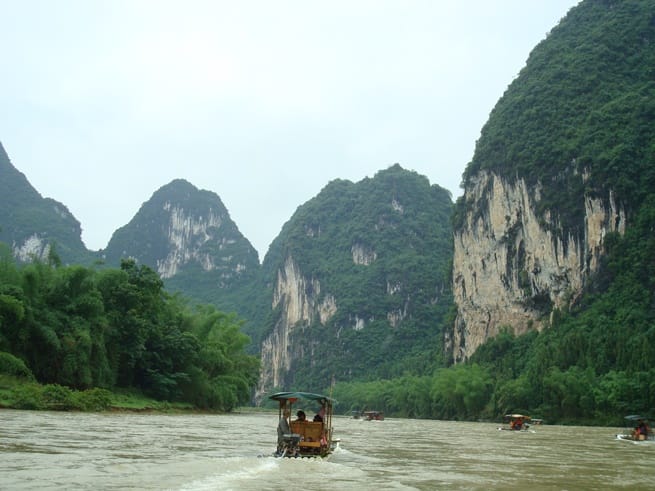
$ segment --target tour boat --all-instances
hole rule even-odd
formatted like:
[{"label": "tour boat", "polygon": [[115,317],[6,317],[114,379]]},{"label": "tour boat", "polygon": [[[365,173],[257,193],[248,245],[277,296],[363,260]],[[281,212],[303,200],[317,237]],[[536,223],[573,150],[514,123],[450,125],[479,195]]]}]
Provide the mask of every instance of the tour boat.
[{"label": "tour boat", "polygon": [[364,411],[363,414],[364,419],[368,421],[380,421],[384,420],[384,413],[380,411]]},{"label": "tour boat", "polygon": [[[280,457],[327,457],[338,447],[339,439],[333,439],[332,416],[334,400],[324,395],[305,392],[281,392],[272,394],[269,398],[279,402],[278,416],[278,446],[273,456]],[[307,415],[305,420],[301,420],[296,416],[300,413],[304,414],[305,409],[313,409],[316,414],[312,419]],[[287,421],[288,425],[284,425],[285,414],[290,416],[291,421]],[[280,432],[281,427],[287,428],[289,432]]]},{"label": "tour boat", "polygon": [[513,431],[530,431],[534,432],[533,430],[529,430],[531,420],[530,416],[519,414],[506,414],[504,417],[504,426],[498,427],[498,430]]},{"label": "tour boat", "polygon": [[624,417],[625,423],[625,428],[623,433],[615,435],[617,439],[642,444],[642,443],[651,444],[655,444],[655,434],[651,429],[647,418],[639,415],[629,415]]}]

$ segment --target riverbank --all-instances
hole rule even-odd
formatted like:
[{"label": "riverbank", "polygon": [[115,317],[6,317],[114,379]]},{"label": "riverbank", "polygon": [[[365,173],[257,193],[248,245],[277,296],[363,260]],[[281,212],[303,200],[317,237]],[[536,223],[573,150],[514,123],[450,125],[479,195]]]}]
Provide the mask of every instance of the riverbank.
[{"label": "riverbank", "polygon": [[0,373],[0,408],[13,409],[79,411],[143,412],[162,413],[187,413],[192,412],[213,414],[218,412],[196,408],[188,403],[173,403],[153,399],[136,390],[114,391],[98,388],[79,391],[55,384],[44,385]]}]

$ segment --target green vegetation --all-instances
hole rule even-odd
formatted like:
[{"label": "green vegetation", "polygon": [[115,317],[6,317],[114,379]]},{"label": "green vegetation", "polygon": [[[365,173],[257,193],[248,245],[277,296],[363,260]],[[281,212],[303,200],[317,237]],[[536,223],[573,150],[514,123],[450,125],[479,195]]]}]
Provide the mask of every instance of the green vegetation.
[{"label": "green vegetation", "polygon": [[369,409],[383,411],[387,416],[418,418],[460,420],[476,420],[490,415],[487,411],[490,398],[493,393],[493,379],[488,370],[476,364],[437,369],[432,376],[405,375],[394,379],[368,382],[359,382],[339,383],[334,386],[333,396],[338,402],[336,411],[347,415],[353,410]]},{"label": "green vegetation", "polygon": [[[269,288],[268,299],[272,298],[272,285],[276,285],[278,271],[285,271],[285,262],[290,256],[306,281],[305,292],[318,306],[330,295],[337,307],[331,318],[322,321],[317,316],[305,325],[295,327],[290,344],[296,355],[284,387],[328,387],[333,376],[338,380],[372,380],[399,376],[405,373],[420,374],[442,365],[442,330],[452,302],[449,270],[452,258],[452,231],[450,224],[452,202],[449,192],[429,182],[427,178],[396,164],[357,183],[341,180],[332,181],[313,199],[298,208],[271,246],[262,267]],[[267,320],[264,336],[270,332],[284,313],[278,307]]]},{"label": "green vegetation", "polygon": [[[185,180],[177,179],[157,190],[149,200],[145,202],[129,223],[115,231],[104,253],[107,264],[117,266],[124,257],[137,257],[140,263],[155,267],[169,257],[172,243],[192,249],[196,256],[213,262],[213,270],[208,274],[212,287],[207,289],[205,283],[194,289],[198,271],[208,272],[199,267],[199,262],[189,261],[190,266],[196,264],[196,269],[190,269],[187,275],[179,278],[177,284],[193,290],[193,298],[205,302],[212,300],[212,292],[226,290],[239,280],[242,273],[251,274],[257,271],[259,264],[257,253],[250,243],[241,235],[219,196],[212,192],[198,189]],[[189,227],[192,223],[204,226],[208,236],[194,237]]]},{"label": "green vegetation", "polygon": [[[181,261],[181,255],[189,254],[185,261],[178,264],[173,276],[165,275],[164,284],[168,292],[177,292],[200,303],[213,305],[223,312],[238,312],[239,317],[244,320],[243,331],[255,341],[261,329],[257,329],[270,306],[270,299],[264,299],[261,294],[264,290],[259,281],[260,265],[257,251],[239,231],[218,195],[210,191],[200,190],[185,180],[177,179],[157,190],[149,200],[145,202],[130,222],[116,231],[103,253],[107,265],[117,267],[123,257],[132,257],[158,271],[162,264]],[[205,227],[202,234],[194,234],[193,227]],[[248,345],[248,350],[253,353],[257,351],[257,344]]]},{"label": "green vegetation", "polygon": [[[640,204],[655,186],[655,124],[655,85],[652,68],[655,64],[655,27],[651,0],[604,0],[582,2],[571,11],[532,52],[526,65],[498,102],[481,132],[473,159],[467,167],[463,177],[464,186],[469,186],[473,177],[483,170],[494,172],[511,181],[520,178],[532,185],[540,182],[543,186],[538,208],[542,215],[549,211],[559,219],[555,232],[563,238],[570,232],[580,237],[583,232],[584,206],[583,194],[608,198],[609,193],[630,212],[636,212]],[[472,205],[463,197],[458,200],[455,227],[462,226],[465,213]]]},{"label": "green vegetation", "polygon": [[368,408],[385,411],[387,415],[442,419],[495,420],[507,412],[520,412],[543,418],[551,423],[618,424],[624,415],[635,413],[651,415],[655,404],[655,312],[653,308],[655,285],[655,239],[652,232],[655,228],[655,196],[651,196],[639,212],[635,225],[623,237],[614,233],[606,239],[608,251],[602,272],[595,277],[593,287],[570,312],[557,312],[551,326],[540,333],[534,331],[518,337],[506,331],[483,344],[466,364],[438,369],[429,376],[409,376],[373,382],[336,384],[333,396],[339,400],[338,410],[345,414],[354,409]]},{"label": "green vegetation", "polygon": [[655,309],[655,236],[655,195],[643,207],[634,225],[623,237],[615,233],[607,238],[608,254],[603,271],[594,278],[594,286],[570,312],[556,312],[551,326],[538,333],[534,331],[517,337],[507,330],[483,344],[466,364],[438,369],[430,376],[409,376],[367,383],[342,383],[335,386],[334,395],[339,401],[339,411],[345,414],[354,409],[373,408],[395,416],[444,419],[493,420],[508,412],[520,412],[543,418],[552,423],[618,424],[623,416],[630,413],[651,414],[655,403]]},{"label": "green vegetation", "polygon": [[[541,184],[537,207],[543,218],[548,210],[557,220],[551,224],[553,233],[565,242],[570,234],[583,239],[585,197],[601,197],[609,204],[610,191],[615,204],[627,212],[626,234],[610,233],[603,239],[606,252],[599,272],[589,279],[583,295],[566,311],[553,311],[549,325],[542,331],[515,337],[510,328],[481,346],[467,363],[446,369],[440,367],[424,376],[410,376],[373,382],[337,384],[334,391],[344,413],[367,406],[393,415],[432,418],[497,419],[508,411],[526,413],[557,423],[618,424],[626,413],[652,414],[655,403],[655,183],[655,49],[655,11],[651,0],[600,0],[581,2],[532,52],[527,64],[497,104],[481,134],[475,154],[463,177],[468,188],[481,171],[490,171],[510,181],[523,178],[530,185]],[[455,229],[465,227],[464,218],[475,202],[459,198],[454,218]],[[544,312],[550,315],[552,308],[545,304]]]},{"label": "green vegetation", "polygon": [[0,407],[6,408],[40,410],[75,411],[104,411],[108,410],[138,412],[145,411],[168,412],[194,411],[198,409],[189,403],[161,401],[144,396],[141,392],[134,390],[110,390],[99,388],[94,388],[80,391],[56,384],[50,384],[42,385],[21,377],[14,377],[0,373]]},{"label": "green vegetation", "polygon": [[167,294],[157,274],[145,266],[137,266],[134,261],[123,261],[120,269],[95,270],[79,266],[52,266],[37,261],[23,266],[16,265],[8,249],[3,249],[0,259],[0,374],[24,380],[24,384],[14,389],[9,399],[15,407],[97,408],[109,404],[105,390],[135,390],[154,400],[188,404],[198,408],[227,411],[249,401],[251,388],[257,380],[259,366],[257,359],[245,353],[249,338],[240,331],[241,322],[235,315],[223,313],[210,306],[190,306],[180,297]]},{"label": "green vegetation", "polygon": [[57,248],[57,252],[63,262],[67,264],[77,263],[84,264],[91,264],[95,255],[86,249],[81,239],[81,228],[80,224],[63,204],[49,198],[44,198],[30,185],[25,176],[13,167],[2,145],[0,143],[0,241],[10,244],[24,244],[27,239],[37,237],[42,240],[43,245],[49,244]]}]

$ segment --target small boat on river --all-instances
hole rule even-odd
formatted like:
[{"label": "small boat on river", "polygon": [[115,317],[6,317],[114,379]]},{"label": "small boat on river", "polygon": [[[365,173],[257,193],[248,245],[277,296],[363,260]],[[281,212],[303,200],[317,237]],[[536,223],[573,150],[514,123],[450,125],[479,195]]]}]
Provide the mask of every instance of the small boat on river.
[{"label": "small boat on river", "polygon": [[651,429],[647,418],[640,415],[629,415],[624,417],[625,423],[625,428],[623,433],[615,435],[618,440],[630,441],[636,443],[655,444],[655,434]]},{"label": "small boat on river", "polygon": [[[278,429],[278,445],[274,457],[328,457],[338,446],[339,440],[333,438],[332,415],[334,400],[324,395],[305,392],[279,392],[271,395],[270,399],[278,401],[279,405],[278,416],[279,420]],[[304,411],[300,405],[304,404],[314,404],[318,406],[316,413],[312,421],[308,421]],[[294,406],[297,410],[296,415],[297,419],[292,421],[289,420],[294,410]]]},{"label": "small boat on river", "polygon": [[384,413],[380,411],[364,411],[363,414],[363,418],[368,421],[380,421],[384,420]]},{"label": "small boat on river", "polygon": [[530,430],[530,424],[531,420],[530,416],[519,414],[506,414],[504,417],[504,425],[498,428],[498,430],[509,431],[530,431],[535,432],[532,430]]}]

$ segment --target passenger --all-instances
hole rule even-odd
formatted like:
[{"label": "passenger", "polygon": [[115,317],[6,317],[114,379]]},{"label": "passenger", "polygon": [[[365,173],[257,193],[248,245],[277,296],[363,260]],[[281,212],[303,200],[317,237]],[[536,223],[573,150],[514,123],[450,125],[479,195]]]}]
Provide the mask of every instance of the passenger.
[{"label": "passenger", "polygon": [[300,410],[299,410],[296,415],[297,417],[296,421],[302,421],[302,422],[306,421],[306,415],[304,411]]},{"label": "passenger", "polygon": [[321,408],[316,414],[313,419],[314,422],[323,422],[324,420],[325,413],[325,409],[326,408],[322,407]]},{"label": "passenger", "polygon": [[284,434],[290,434],[291,432],[288,419],[290,416],[290,412],[288,409],[284,409],[283,414],[279,421],[277,429],[278,437],[278,447],[281,448],[284,442]]}]

